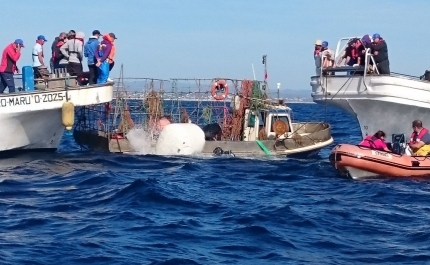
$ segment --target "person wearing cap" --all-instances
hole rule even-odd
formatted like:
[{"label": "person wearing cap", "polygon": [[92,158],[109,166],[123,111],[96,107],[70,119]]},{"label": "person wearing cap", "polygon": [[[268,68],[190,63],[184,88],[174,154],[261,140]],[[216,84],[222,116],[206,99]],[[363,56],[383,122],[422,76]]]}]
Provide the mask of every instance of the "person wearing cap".
[{"label": "person wearing cap", "polygon": [[46,79],[49,75],[47,68],[44,63],[44,59],[43,46],[46,41],[47,41],[45,37],[43,35],[39,35],[37,38],[35,46],[33,47],[32,56],[33,63],[34,77],[36,79],[40,78],[44,78]]},{"label": "person wearing cap", "polygon": [[95,54],[100,43],[99,40],[101,34],[99,30],[93,30],[92,35],[84,46],[84,55],[87,59],[87,63],[89,71],[89,83],[90,85],[95,84],[97,83],[98,73],[98,68],[96,67],[96,63]]},{"label": "person wearing cap", "polygon": [[334,65],[334,57],[333,52],[329,49],[327,41],[323,41],[321,46],[322,46],[321,52],[322,62],[322,68],[331,67],[335,66]]},{"label": "person wearing cap", "polygon": [[75,36],[67,41],[60,49],[61,52],[67,61],[68,62],[67,67],[67,72],[72,76],[80,76],[83,71],[82,63],[83,57],[83,50],[85,33],[81,32],[77,32]]},{"label": "person wearing cap", "polygon": [[390,74],[390,70],[387,45],[385,40],[381,38],[381,37],[378,33],[376,33],[372,35],[373,42],[371,47],[371,51],[376,64],[379,72],[379,74],[385,74],[389,75]]},{"label": "person wearing cap", "polygon": [[316,71],[316,75],[319,76],[321,72],[321,57],[322,41],[318,39],[317,41],[316,39],[315,46],[313,56],[314,56]]},{"label": "person wearing cap", "polygon": [[17,62],[21,55],[21,50],[24,46],[23,39],[16,39],[13,43],[9,44],[3,51],[0,65],[0,93],[3,93],[6,87],[8,87],[10,93],[15,93],[14,73],[19,73],[19,69],[17,66]]},{"label": "person wearing cap", "polygon": [[102,84],[107,82],[109,77],[109,67],[110,65],[108,57],[111,55],[112,45],[113,47],[114,38],[109,34],[105,34],[102,41],[99,46],[98,50],[95,54],[96,60],[96,65],[98,68],[98,75],[97,84]]}]

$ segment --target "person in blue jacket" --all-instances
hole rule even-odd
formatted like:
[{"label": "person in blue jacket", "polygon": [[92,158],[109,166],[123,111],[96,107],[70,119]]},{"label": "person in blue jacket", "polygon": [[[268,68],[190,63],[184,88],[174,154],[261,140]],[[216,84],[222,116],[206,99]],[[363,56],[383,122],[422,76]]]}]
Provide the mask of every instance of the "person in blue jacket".
[{"label": "person in blue jacket", "polygon": [[96,61],[95,54],[98,50],[99,44],[100,44],[99,39],[101,35],[100,31],[95,29],[92,33],[92,35],[84,46],[84,56],[87,57],[87,61],[89,72],[89,84],[95,84],[97,83],[98,75],[98,69],[96,65]]}]

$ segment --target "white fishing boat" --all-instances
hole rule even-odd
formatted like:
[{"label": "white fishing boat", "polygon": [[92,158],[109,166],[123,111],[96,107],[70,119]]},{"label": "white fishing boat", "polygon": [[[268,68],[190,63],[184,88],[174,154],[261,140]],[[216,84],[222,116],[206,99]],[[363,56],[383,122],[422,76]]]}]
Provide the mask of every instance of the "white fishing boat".
[{"label": "white fishing boat", "polygon": [[[422,78],[392,72],[388,75],[383,75],[379,74],[369,49],[366,49],[365,67],[352,67],[336,66],[332,68],[327,68],[321,71],[319,75],[311,77],[312,96],[315,103],[332,105],[347,111],[356,117],[361,129],[362,136],[372,135],[379,130],[384,130],[387,135],[398,134],[404,134],[409,135],[412,131],[411,124],[413,120],[418,119],[422,120],[424,126],[430,127],[430,82]],[[336,63],[346,45],[341,45],[353,37],[349,38],[343,38],[338,42],[335,54],[335,61]],[[352,76],[350,72],[355,72]]]},{"label": "white fishing boat", "polygon": [[[56,150],[59,146],[65,127],[62,121],[64,114],[62,114],[65,104],[69,110],[69,114],[74,112],[74,107],[85,106],[109,102],[112,100],[113,92],[113,83],[107,83],[102,85],[80,86],[77,84],[76,77],[63,77],[51,76],[53,77],[43,81],[37,85],[37,90],[0,94],[0,123],[2,124],[3,138],[0,142],[0,152],[23,150],[27,151],[32,150]],[[69,121],[73,122],[73,113],[68,117]]]}]

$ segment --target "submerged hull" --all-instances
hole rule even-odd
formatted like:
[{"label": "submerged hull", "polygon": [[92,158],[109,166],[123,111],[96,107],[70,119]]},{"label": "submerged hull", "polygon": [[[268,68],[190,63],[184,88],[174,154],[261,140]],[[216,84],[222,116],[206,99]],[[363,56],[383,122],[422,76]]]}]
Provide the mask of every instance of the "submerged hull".
[{"label": "submerged hull", "polygon": [[401,155],[389,152],[373,150],[367,148],[346,144],[342,144],[336,146],[331,153],[329,159],[333,167],[338,170],[341,174],[347,175],[354,179],[361,179],[381,176],[394,177],[430,177],[430,159],[426,157],[420,157]]},{"label": "submerged hull", "polygon": [[[293,123],[294,131],[296,131],[299,137],[288,138],[283,141],[268,140],[258,141],[206,141],[202,153],[208,155],[213,155],[215,149],[219,147],[225,152],[229,151],[235,155],[240,157],[253,156],[263,156],[268,155],[290,157],[307,157],[318,154],[321,149],[328,146],[333,143],[330,125],[325,123]],[[101,135],[96,132],[86,132],[75,130],[74,136],[77,143],[90,149],[104,151],[108,151],[116,153],[142,153],[141,150],[134,150],[133,146],[126,138],[118,139],[110,139],[105,135]],[[155,152],[155,142],[151,144],[150,150],[144,150],[144,153],[150,154]]]}]

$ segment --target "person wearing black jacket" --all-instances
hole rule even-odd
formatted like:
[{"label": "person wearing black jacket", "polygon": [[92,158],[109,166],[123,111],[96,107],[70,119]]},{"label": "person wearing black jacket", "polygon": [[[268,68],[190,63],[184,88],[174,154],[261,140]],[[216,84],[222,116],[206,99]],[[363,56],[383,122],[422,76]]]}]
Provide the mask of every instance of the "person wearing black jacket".
[{"label": "person wearing black jacket", "polygon": [[372,39],[373,37],[373,42],[371,48],[372,54],[378,69],[379,73],[380,74],[384,74],[388,75],[390,74],[390,70],[387,45],[385,40],[381,38],[379,34],[375,33],[377,34],[373,34]]},{"label": "person wearing black jacket", "polygon": [[59,50],[59,49],[66,39],[67,38],[67,34],[64,32],[63,32],[59,34],[59,37],[56,37],[52,44],[51,49],[51,59],[50,63],[51,69],[51,73],[53,73],[54,69],[56,69],[60,68],[59,63],[61,57],[58,56],[62,54],[61,53]]}]

